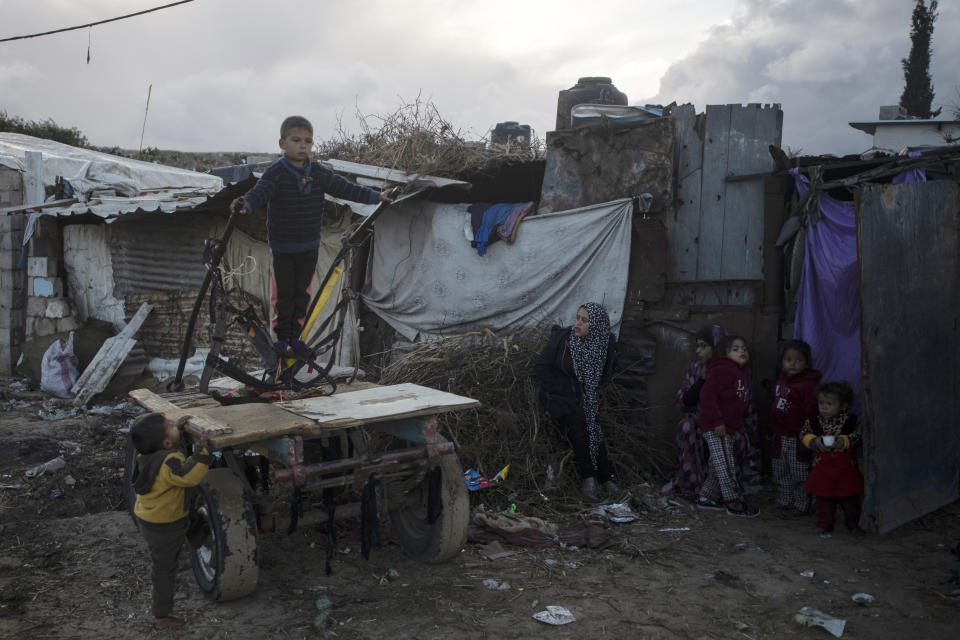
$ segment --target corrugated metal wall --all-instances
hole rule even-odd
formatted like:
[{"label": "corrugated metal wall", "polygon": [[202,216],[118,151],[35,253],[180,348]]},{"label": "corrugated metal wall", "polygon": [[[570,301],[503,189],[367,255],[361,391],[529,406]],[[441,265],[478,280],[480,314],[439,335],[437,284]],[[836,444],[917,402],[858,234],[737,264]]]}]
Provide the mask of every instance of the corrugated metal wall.
[{"label": "corrugated metal wall", "polygon": [[154,215],[129,214],[111,225],[109,243],[113,263],[115,286],[114,295],[119,298],[132,293],[171,291],[182,289],[197,291],[202,283],[205,273],[202,261],[204,240],[213,235],[215,218],[210,214],[197,213],[177,214]]},{"label": "corrugated metal wall", "polygon": [[957,355],[960,350],[960,290],[957,285],[960,274],[960,186],[953,181],[865,186],[860,197],[857,219],[860,284],[863,385],[862,403],[865,415],[865,475],[867,482],[863,518],[883,533],[960,498],[960,429],[956,426],[960,409],[960,379]]}]

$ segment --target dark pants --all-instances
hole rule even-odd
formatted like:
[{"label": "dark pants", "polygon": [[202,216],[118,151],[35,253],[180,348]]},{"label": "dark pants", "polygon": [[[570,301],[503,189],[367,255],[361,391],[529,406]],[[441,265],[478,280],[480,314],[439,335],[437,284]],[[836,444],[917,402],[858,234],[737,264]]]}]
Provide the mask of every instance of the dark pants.
[{"label": "dark pants", "polygon": [[310,300],[308,289],[316,269],[318,250],[296,253],[272,253],[273,267],[277,297],[275,307],[275,315],[274,330],[277,338],[287,340],[299,338],[302,323],[305,317]]},{"label": "dark pants", "polygon": [[835,513],[838,506],[843,509],[844,523],[850,531],[857,528],[861,513],[860,498],[859,494],[854,496],[832,497],[816,496],[817,527],[831,532],[834,528]]},{"label": "dark pants", "polygon": [[173,609],[174,585],[179,553],[188,528],[188,519],[184,518],[173,523],[165,524],[156,524],[140,521],[140,527],[148,546],[152,563],[152,613],[156,619],[170,616]]},{"label": "dark pants", "polygon": [[581,478],[595,477],[598,482],[603,483],[613,478],[613,472],[609,461],[605,444],[602,440],[599,444],[596,468],[590,458],[589,435],[583,413],[578,411],[555,419],[563,427],[570,442],[578,463]]}]

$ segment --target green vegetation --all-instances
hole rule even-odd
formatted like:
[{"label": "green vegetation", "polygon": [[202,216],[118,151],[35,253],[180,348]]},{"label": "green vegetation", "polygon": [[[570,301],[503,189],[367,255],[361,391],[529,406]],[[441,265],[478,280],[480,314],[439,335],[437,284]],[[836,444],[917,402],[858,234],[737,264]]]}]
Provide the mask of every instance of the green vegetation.
[{"label": "green vegetation", "polygon": [[89,147],[89,142],[77,127],[67,128],[56,124],[51,118],[41,121],[29,121],[17,116],[9,116],[5,110],[0,110],[0,132],[8,132],[24,134],[39,138],[48,139],[78,147]]}]

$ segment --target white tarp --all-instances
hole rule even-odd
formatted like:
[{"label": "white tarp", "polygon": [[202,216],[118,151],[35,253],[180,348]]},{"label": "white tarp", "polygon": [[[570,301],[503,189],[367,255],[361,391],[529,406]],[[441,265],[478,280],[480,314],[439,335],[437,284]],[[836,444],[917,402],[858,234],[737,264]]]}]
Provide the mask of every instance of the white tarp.
[{"label": "white tarp", "polygon": [[632,202],[630,198],[572,210],[529,216],[522,221],[514,245],[501,241],[489,245],[485,256],[480,257],[465,237],[464,228],[469,219],[468,206],[413,202],[390,207],[376,223],[373,248],[362,300],[405,338],[461,333],[486,327],[495,331],[535,326],[544,322],[571,325],[578,307],[591,300],[606,305],[615,332],[619,327],[626,293],[630,250]]},{"label": "white tarp", "polygon": [[88,193],[95,189],[115,189],[118,195],[133,197],[145,191],[159,189],[188,189],[207,190],[212,194],[223,188],[223,180],[216,176],[107,154],[21,134],[0,132],[0,165],[22,172],[25,167],[26,151],[42,152],[43,186],[54,186],[57,175],[68,181],[80,200],[85,200]]}]

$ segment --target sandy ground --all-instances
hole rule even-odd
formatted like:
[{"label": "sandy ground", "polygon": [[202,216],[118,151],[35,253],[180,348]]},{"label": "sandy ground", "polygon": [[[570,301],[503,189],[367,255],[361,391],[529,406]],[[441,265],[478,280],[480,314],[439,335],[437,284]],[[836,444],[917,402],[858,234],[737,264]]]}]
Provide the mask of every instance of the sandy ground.
[{"label": "sandy ground", "polygon": [[[0,611],[0,638],[140,638],[166,635],[184,638],[461,638],[590,637],[665,638],[829,638],[824,629],[800,627],[792,618],[803,605],[846,620],[845,639],[956,638],[960,632],[960,598],[951,597],[951,550],[960,540],[960,504],[954,504],[887,535],[855,538],[844,531],[818,537],[812,518],[785,520],[776,515],[769,486],[753,496],[762,509],[758,519],[733,518],[722,512],[700,511],[680,500],[666,501],[650,486],[629,487],[639,519],[623,526],[601,521],[609,539],[598,549],[504,547],[515,554],[495,560],[485,560],[483,545],[468,544],[454,561],[424,566],[405,557],[384,520],[382,531],[385,544],[364,561],[359,552],[359,516],[342,518],[332,576],[324,575],[325,536],[314,524],[320,514],[308,512],[305,524],[288,536],[282,518],[276,533],[262,533],[260,579],[253,596],[227,603],[211,602],[200,593],[184,553],[178,578],[177,612],[189,622],[180,632],[151,630],[149,569],[146,548],[125,509],[121,491],[123,436],[119,431],[133,416],[121,406],[107,413],[65,415],[67,406],[12,389],[10,379],[0,381]],[[565,626],[549,626],[531,617],[549,605],[566,606],[577,620]],[[26,478],[23,471],[62,453],[68,465],[53,475]],[[588,520],[590,508],[571,502],[555,509],[568,522]],[[506,506],[503,488],[473,498],[496,510]],[[313,626],[322,597],[332,604],[323,631]],[[873,602],[861,607],[850,598],[859,591],[873,595]]]}]

